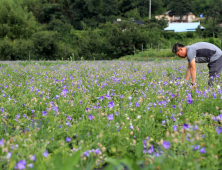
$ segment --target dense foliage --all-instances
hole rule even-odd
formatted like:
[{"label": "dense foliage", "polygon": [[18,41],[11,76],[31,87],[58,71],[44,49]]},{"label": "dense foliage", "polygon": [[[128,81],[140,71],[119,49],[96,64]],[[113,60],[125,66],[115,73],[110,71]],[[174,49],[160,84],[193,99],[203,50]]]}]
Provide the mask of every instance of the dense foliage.
[{"label": "dense foliage", "polygon": [[[88,60],[101,59],[114,59],[126,55],[130,55],[147,48],[152,48],[157,49],[168,44],[178,42],[184,43],[187,38],[203,37],[207,38],[211,37],[218,38],[222,37],[219,25],[222,21],[221,0],[207,0],[203,3],[202,1],[196,0],[189,1],[185,0],[180,1],[176,0],[171,1],[167,0],[157,0],[153,1],[151,7],[152,15],[152,19],[148,19],[149,13],[149,0],[22,0],[18,1],[14,0],[1,0],[0,5],[0,60],[27,60],[30,53],[31,59],[38,60],[42,59],[46,60],[67,59],[71,57],[76,60],[83,58]],[[153,17],[157,14],[161,14],[171,8],[171,14],[182,15],[190,11],[198,16],[202,13],[207,18],[201,21],[202,25],[206,27],[205,31],[198,30],[195,34],[186,34],[166,33],[161,31],[167,26],[166,20],[157,20]],[[136,20],[143,20],[146,25],[138,25],[132,22],[132,17]],[[118,18],[122,19],[122,22],[117,22]],[[171,46],[167,45],[168,49]],[[5,48],[10,47],[10,49]]]},{"label": "dense foliage", "polygon": [[89,170],[100,167],[109,162],[109,169],[113,170],[117,167],[127,166],[129,170],[149,169],[174,170],[204,170],[208,169],[219,170],[222,166],[222,147],[221,143],[222,135],[222,91],[220,85],[215,85],[212,89],[208,89],[207,81],[208,77],[208,69],[206,64],[197,65],[197,88],[195,92],[190,85],[184,82],[187,60],[169,61],[144,62],[116,61],[49,61],[13,62],[9,61],[1,63],[0,68],[1,81],[0,104],[0,122],[1,126],[0,135],[0,169],[34,169],[38,170],[57,169],[84,169]]}]

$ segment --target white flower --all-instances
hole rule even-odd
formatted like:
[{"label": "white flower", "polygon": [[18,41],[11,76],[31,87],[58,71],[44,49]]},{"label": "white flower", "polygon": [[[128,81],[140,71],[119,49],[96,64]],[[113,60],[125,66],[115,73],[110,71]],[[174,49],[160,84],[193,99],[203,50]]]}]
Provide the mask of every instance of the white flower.
[{"label": "white flower", "polygon": [[6,159],[10,159],[12,154],[10,153],[12,152],[8,152],[6,156]]},{"label": "white flower", "polygon": [[138,115],[137,118],[140,119],[141,117],[141,115]]},{"label": "white flower", "polygon": [[222,89],[221,88],[218,84],[217,87],[218,89]]},{"label": "white flower", "polygon": [[133,98],[130,96],[127,98],[130,100]]}]

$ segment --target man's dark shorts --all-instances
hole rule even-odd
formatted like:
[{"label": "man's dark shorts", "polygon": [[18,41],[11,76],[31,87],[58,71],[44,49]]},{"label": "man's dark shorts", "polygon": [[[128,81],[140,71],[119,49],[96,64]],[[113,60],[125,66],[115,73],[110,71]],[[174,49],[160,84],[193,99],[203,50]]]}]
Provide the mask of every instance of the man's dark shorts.
[{"label": "man's dark shorts", "polygon": [[216,75],[221,73],[222,67],[222,55],[220,58],[215,61],[212,62],[208,64],[209,72],[209,78],[208,85],[211,86],[213,85],[213,80],[214,82],[215,78],[217,78]]}]

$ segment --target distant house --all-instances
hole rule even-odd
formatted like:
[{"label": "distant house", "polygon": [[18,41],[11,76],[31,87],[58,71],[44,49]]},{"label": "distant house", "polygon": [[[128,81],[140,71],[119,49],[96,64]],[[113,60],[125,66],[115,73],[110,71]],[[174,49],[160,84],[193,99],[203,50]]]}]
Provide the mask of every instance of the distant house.
[{"label": "distant house", "polygon": [[144,25],[144,22],[141,20],[137,20],[139,21],[132,21],[132,22],[137,24],[138,25]]},{"label": "distant house", "polygon": [[[166,31],[181,32],[196,31],[196,30],[200,24],[200,22],[195,22],[191,23],[169,23],[169,26],[163,30]],[[200,29],[202,30],[206,29],[204,27],[200,26]]]},{"label": "distant house", "polygon": [[[156,15],[155,18],[159,20],[165,17],[166,18],[164,19],[169,21],[169,23],[176,22],[180,22],[181,20],[180,21],[180,16],[176,15],[170,16],[169,14],[171,10],[168,11],[160,15]],[[186,22],[190,23],[191,22],[196,21],[196,16],[191,12],[187,13],[187,14],[182,16],[182,22]]]},{"label": "distant house", "polygon": [[[138,25],[144,25],[144,22],[141,20],[135,21],[134,18],[130,18],[132,19],[132,23],[136,23]],[[116,19],[118,20],[113,22],[114,23],[122,23],[121,19]]]}]

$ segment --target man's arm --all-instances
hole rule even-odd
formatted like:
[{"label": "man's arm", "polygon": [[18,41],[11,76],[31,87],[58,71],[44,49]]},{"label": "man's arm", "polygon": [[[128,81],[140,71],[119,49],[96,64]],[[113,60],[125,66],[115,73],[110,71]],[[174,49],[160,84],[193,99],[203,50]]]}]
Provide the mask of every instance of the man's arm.
[{"label": "man's arm", "polygon": [[190,78],[191,74],[191,70],[190,69],[191,67],[189,61],[188,64],[186,75],[186,82],[188,82]]},{"label": "man's arm", "polygon": [[196,78],[196,71],[195,58],[190,62],[190,71],[192,79],[192,84],[195,84]]}]

